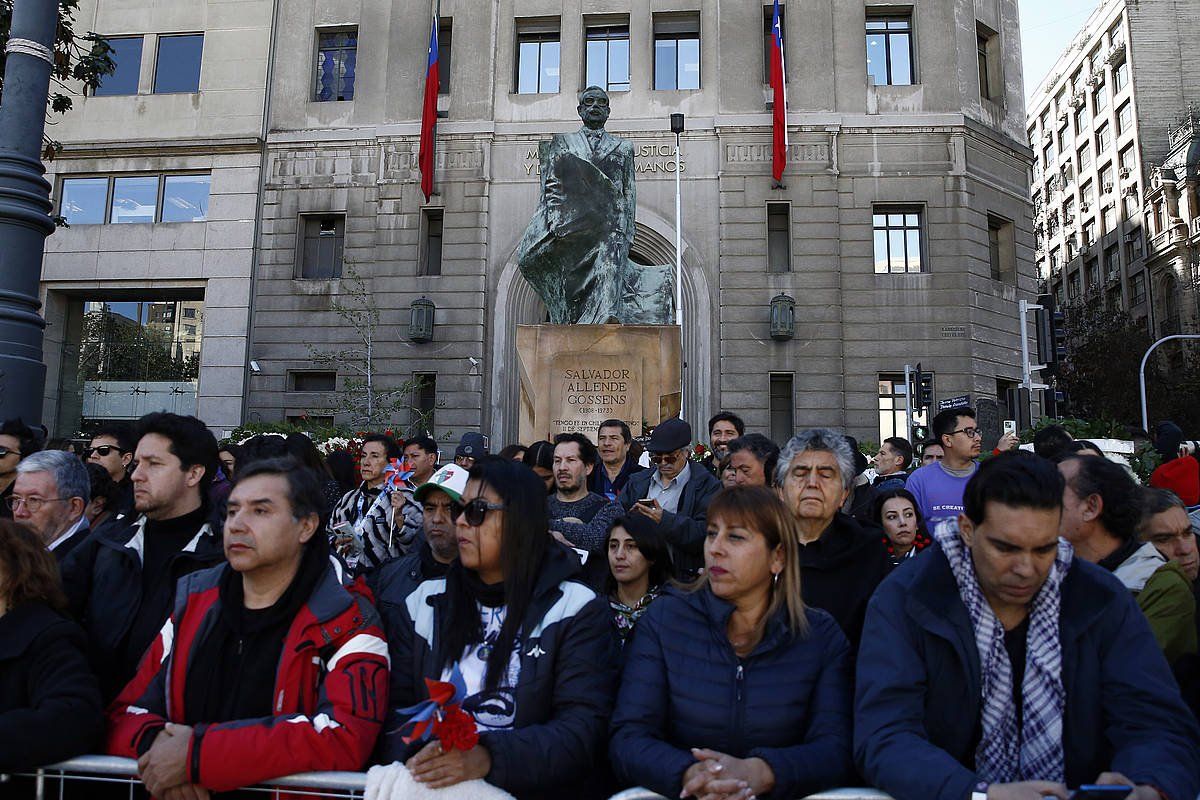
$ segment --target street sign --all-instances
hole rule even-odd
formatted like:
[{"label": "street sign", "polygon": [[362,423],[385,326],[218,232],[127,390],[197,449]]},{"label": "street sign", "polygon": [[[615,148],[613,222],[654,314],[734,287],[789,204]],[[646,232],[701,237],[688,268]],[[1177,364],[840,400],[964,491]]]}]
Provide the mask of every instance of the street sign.
[{"label": "street sign", "polygon": [[938,410],[943,411],[956,408],[969,407],[971,404],[971,398],[970,394],[966,394],[944,399],[938,401]]}]

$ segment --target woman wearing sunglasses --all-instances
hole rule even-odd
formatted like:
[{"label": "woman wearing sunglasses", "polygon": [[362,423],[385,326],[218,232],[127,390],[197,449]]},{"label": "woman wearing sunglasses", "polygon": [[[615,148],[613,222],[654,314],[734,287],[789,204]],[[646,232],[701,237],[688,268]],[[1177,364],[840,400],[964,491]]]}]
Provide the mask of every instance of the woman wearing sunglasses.
[{"label": "woman wearing sunglasses", "polygon": [[669,590],[643,615],[624,650],[624,667],[611,731],[610,756],[619,780],[668,796],[746,800],[752,797],[799,798],[844,784],[851,776],[851,664],[848,640],[830,614],[804,606],[798,564],[799,536],[794,519],[774,490],[746,486],[721,490],[708,505],[704,576],[687,592]]},{"label": "woman wearing sunglasses", "polygon": [[544,485],[524,464],[488,456],[472,465],[456,523],[459,557],[443,578],[422,583],[409,597],[391,638],[391,706],[403,709],[429,699],[425,679],[447,680],[456,669],[466,685],[463,709],[474,717],[480,741],[470,750],[444,749],[438,741],[405,745],[400,727],[408,718],[399,714],[380,745],[386,761],[403,760],[415,779],[434,789],[481,778],[521,798],[591,797],[603,783],[595,777],[615,690],[617,653],[607,604],[582,582],[579,560],[549,535]]}]

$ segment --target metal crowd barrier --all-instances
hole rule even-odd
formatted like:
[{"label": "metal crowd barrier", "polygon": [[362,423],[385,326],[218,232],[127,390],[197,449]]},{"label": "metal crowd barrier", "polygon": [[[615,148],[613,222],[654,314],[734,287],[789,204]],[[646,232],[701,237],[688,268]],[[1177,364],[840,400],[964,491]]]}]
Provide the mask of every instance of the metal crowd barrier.
[{"label": "metal crowd barrier", "polygon": [[[59,800],[67,783],[119,785],[128,786],[128,797],[132,800],[143,797],[143,793],[133,791],[142,785],[137,777],[137,762],[131,759],[112,756],[87,755],[45,767],[32,773],[19,773],[35,779],[35,800]],[[278,778],[244,790],[261,794],[265,798],[277,798],[284,794],[290,797],[327,798],[334,800],[352,800],[363,797],[367,774],[358,772],[312,772]]]},{"label": "metal crowd barrier", "polygon": [[[68,783],[86,783],[127,786],[130,800],[141,797],[134,789],[141,785],[136,774],[137,766],[135,760],[111,756],[89,755],[45,767],[34,772],[17,774],[34,779],[36,800],[59,800]],[[353,800],[364,797],[366,774],[357,772],[311,772],[278,778],[244,790],[259,793],[265,798],[278,798],[284,793],[290,797],[327,798],[334,800]],[[812,795],[802,800],[893,800],[890,796],[873,789],[861,788],[841,788]],[[612,796],[611,800],[670,800],[643,788],[632,788]]]}]

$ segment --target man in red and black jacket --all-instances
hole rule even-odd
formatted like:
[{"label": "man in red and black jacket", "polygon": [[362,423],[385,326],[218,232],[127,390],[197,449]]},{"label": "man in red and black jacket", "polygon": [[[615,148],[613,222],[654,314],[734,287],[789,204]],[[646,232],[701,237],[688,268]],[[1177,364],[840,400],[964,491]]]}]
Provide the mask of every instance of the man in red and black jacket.
[{"label": "man in red and black jacket", "polygon": [[173,613],[141,661],[136,675],[109,710],[108,753],[138,758],[139,776],[155,797],[180,787],[182,796],[205,796],[196,790],[229,791],[284,775],[310,771],[361,769],[370,755],[388,707],[389,659],[386,641],[364,583],[345,585],[341,568],[330,559],[317,508],[322,496],[316,476],[290,459],[253,462],[241,471],[228,501],[224,540],[227,563],[189,575],[179,582]]}]

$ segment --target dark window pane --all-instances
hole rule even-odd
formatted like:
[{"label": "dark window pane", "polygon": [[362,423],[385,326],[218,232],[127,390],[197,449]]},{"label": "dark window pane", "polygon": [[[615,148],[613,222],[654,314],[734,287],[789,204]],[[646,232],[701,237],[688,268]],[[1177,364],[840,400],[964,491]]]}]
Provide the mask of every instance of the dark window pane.
[{"label": "dark window pane", "polygon": [[199,91],[199,87],[203,45],[203,34],[189,35],[165,36],[159,39],[154,88],[154,93],[187,93]]},{"label": "dark window pane", "polygon": [[151,223],[155,222],[158,193],[158,176],[151,177],[127,177],[114,179],[114,186],[110,222],[115,224],[124,223]]},{"label": "dark window pane", "polygon": [[439,50],[438,62],[439,72],[439,94],[450,94],[451,61],[452,53],[452,22],[444,19],[440,22],[438,38]]},{"label": "dark window pane", "polygon": [[769,203],[767,207],[768,211],[767,227],[768,231],[768,265],[770,271],[779,273],[791,271],[790,253],[789,206],[785,203]]},{"label": "dark window pane", "polygon": [[133,37],[114,38],[107,40],[114,51],[111,55],[115,65],[114,73],[102,77],[100,83],[93,93],[97,96],[132,95],[137,93],[138,89],[143,41],[143,37]]},{"label": "dark window pane", "polygon": [[326,280],[340,277],[342,272],[344,233],[344,217],[331,217],[308,217],[304,219],[304,239],[301,252],[301,268],[299,277],[307,279],[317,279]]},{"label": "dark window pane", "polygon": [[66,179],[61,182],[61,198],[59,214],[65,218],[70,225],[89,224],[102,224],[105,218],[108,182],[108,178],[84,178]]},{"label": "dark window pane", "polygon": [[443,213],[439,211],[428,211],[426,215],[426,236],[424,246],[424,252],[425,258],[421,274],[429,276],[437,276],[442,274]]},{"label": "dark window pane", "polygon": [[207,220],[211,175],[167,175],[164,180],[163,205],[161,222],[194,222]]},{"label": "dark window pane", "polygon": [[794,399],[793,376],[789,374],[770,374],[769,400],[770,434],[772,439],[776,441],[788,441],[794,433]]}]

